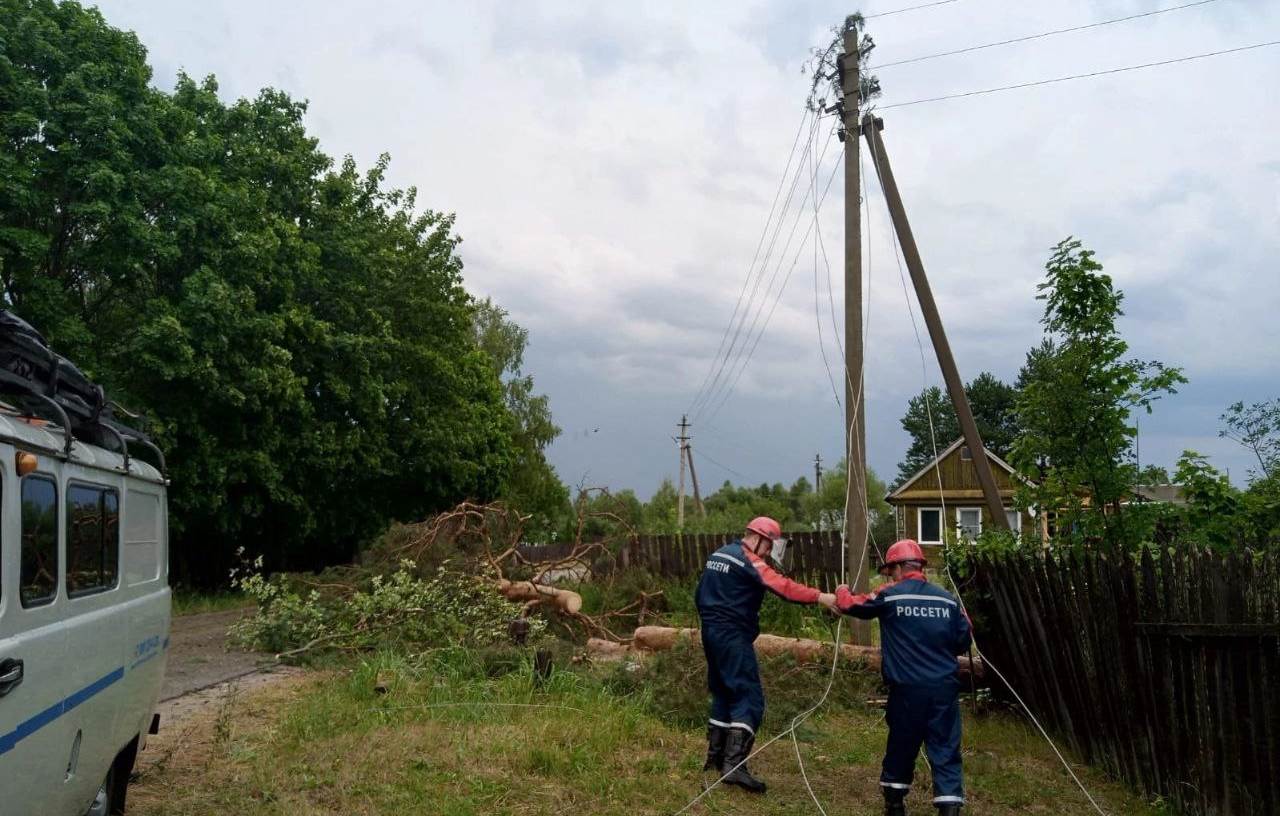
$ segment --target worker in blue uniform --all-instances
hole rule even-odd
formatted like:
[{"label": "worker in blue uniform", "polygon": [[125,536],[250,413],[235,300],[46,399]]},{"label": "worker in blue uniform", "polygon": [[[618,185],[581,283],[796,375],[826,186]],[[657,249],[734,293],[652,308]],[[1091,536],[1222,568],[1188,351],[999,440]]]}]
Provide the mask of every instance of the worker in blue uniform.
[{"label": "worker in blue uniform", "polygon": [[708,686],[712,698],[707,736],[708,748],[704,770],[719,770],[725,782],[755,793],[765,793],[766,784],[751,774],[746,765],[764,712],[764,697],[753,643],[759,633],[759,612],[766,590],[794,603],[821,604],[835,611],[835,595],[790,580],[771,567],[767,560],[772,555],[779,559],[784,543],[779,522],[767,517],[757,517],[748,524],[743,537],[720,548],[709,556],[696,592],[696,603],[701,622],[701,636],[708,667]]},{"label": "worker in blue uniform", "polygon": [[892,581],[867,594],[853,594],[846,585],[836,589],[837,606],[841,612],[863,619],[879,619],[883,678],[889,689],[886,718],[889,730],[880,783],[885,801],[885,816],[905,816],[905,800],[913,779],[916,758],[923,742],[932,769],[935,805],[940,816],[958,816],[964,800],[961,758],[961,725],[957,655],[967,651],[972,639],[971,623],[955,595],[928,581],[922,570],[927,562],[918,543],[910,539],[897,542],[887,552],[882,570]]}]

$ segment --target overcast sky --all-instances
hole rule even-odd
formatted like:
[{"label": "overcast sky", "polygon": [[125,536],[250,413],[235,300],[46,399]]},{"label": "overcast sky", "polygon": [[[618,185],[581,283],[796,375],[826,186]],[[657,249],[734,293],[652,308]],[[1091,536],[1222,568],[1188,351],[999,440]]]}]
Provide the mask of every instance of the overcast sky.
[{"label": "overcast sky", "polygon": [[[526,363],[565,431],[549,452],[565,482],[635,488],[643,497],[676,471],[675,427],[708,373],[749,268],[800,119],[809,81],[800,68],[853,6],[834,2],[561,3],[291,2],[111,0],[99,4],[111,24],[136,31],[149,50],[157,87],[170,89],[178,72],[216,75],[227,100],[271,85],[310,102],[308,125],[330,155],[352,154],[363,167],[389,151],[393,184],[419,187],[422,205],[456,213],[469,290],[496,298],[532,335]],[[1171,466],[1184,447],[1199,450],[1242,483],[1248,455],[1218,435],[1218,415],[1234,400],[1255,401],[1280,395],[1280,109],[1275,102],[1280,46],[1186,63],[991,95],[884,110],[885,140],[962,374],[967,380],[984,369],[1010,381],[1041,333],[1035,292],[1050,248],[1068,234],[1084,239],[1127,295],[1122,329],[1136,356],[1183,367],[1192,382],[1141,422],[1142,462]],[[700,479],[707,492],[724,479],[789,482],[811,472],[815,452],[831,463],[842,453],[842,424],[819,352],[812,243],[799,245],[809,214],[779,268],[794,271],[752,357],[722,408],[701,411],[693,429]],[[1220,0],[1193,8],[1014,46],[883,69],[881,105],[1156,61],[1280,39],[1280,2]],[[931,353],[923,373],[878,190],[872,182],[867,233],[870,299],[866,373],[869,462],[877,472],[891,477],[907,443],[898,421],[909,395],[941,379]],[[1035,1],[959,0],[933,8],[869,20],[876,64],[1183,4],[1186,0]],[[821,216],[822,237],[831,258],[838,314],[842,296],[842,179],[838,172]],[[825,266],[818,269],[827,356],[838,378],[840,361],[828,313]],[[873,0],[860,9],[867,15],[917,4],[914,0]],[[834,169],[839,143],[830,142],[821,176]]]}]

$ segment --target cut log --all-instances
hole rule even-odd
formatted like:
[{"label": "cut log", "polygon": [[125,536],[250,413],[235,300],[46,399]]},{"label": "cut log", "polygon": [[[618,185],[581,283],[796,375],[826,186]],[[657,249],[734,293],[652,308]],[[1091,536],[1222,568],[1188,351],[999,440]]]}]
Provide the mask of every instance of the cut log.
[{"label": "cut log", "polygon": [[586,646],[588,655],[594,660],[605,662],[622,660],[632,653],[631,647],[626,644],[599,638],[592,637],[588,639]]},{"label": "cut log", "polygon": [[511,581],[503,579],[498,582],[498,591],[511,601],[536,602],[551,605],[561,611],[573,614],[580,612],[582,605],[582,598],[578,593],[545,585],[524,581]]},{"label": "cut log", "polygon": [[[760,634],[755,642],[755,649],[760,656],[790,655],[797,660],[805,662],[830,662],[832,644],[811,639],[783,637],[770,634]],[[681,639],[697,643],[700,637],[698,629],[651,626],[642,626],[635,629],[632,651],[651,652],[672,649]],[[881,652],[879,647],[841,644],[841,660],[856,663],[868,670],[879,671],[882,665]],[[624,646],[610,641],[593,638],[587,644],[589,654],[602,659],[620,659],[627,654]],[[961,679],[966,683],[972,668],[968,657],[958,657]],[[984,680],[983,665],[979,659],[976,664],[978,683]]]},{"label": "cut log", "polygon": [[661,651],[673,648],[678,640],[683,639],[695,641],[699,638],[699,630],[690,628],[678,628],[655,626],[640,626],[635,630],[633,643],[636,648],[651,651]]}]

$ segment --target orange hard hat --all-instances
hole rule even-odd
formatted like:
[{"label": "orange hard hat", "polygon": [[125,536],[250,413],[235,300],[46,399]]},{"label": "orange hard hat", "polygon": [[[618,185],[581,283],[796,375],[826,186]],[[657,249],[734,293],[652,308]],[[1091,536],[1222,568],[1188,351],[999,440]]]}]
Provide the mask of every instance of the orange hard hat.
[{"label": "orange hard hat", "polygon": [[879,569],[882,574],[888,573],[894,565],[908,561],[916,561],[923,565],[927,564],[927,560],[919,544],[915,540],[906,539],[895,542],[886,552],[884,562]]},{"label": "orange hard hat", "polygon": [[770,541],[776,541],[782,537],[782,531],[779,523],[770,517],[762,516],[757,517],[750,521],[746,527],[747,532],[754,532],[764,537]]}]

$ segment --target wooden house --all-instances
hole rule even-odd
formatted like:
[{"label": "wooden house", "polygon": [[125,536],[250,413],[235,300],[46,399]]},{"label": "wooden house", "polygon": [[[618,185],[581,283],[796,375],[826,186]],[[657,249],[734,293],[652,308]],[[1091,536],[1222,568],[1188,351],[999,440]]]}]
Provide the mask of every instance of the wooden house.
[{"label": "wooden house", "polygon": [[[894,509],[899,538],[912,538],[924,546],[942,546],[944,532],[952,536],[952,540],[976,539],[986,525],[988,512],[970,449],[961,437],[952,443],[927,465],[887,495],[886,500]],[[1011,529],[1016,533],[1033,528],[1034,520],[1030,512],[1014,510],[1014,496],[1017,484],[1024,479],[1010,465],[994,453],[986,451]]]}]

